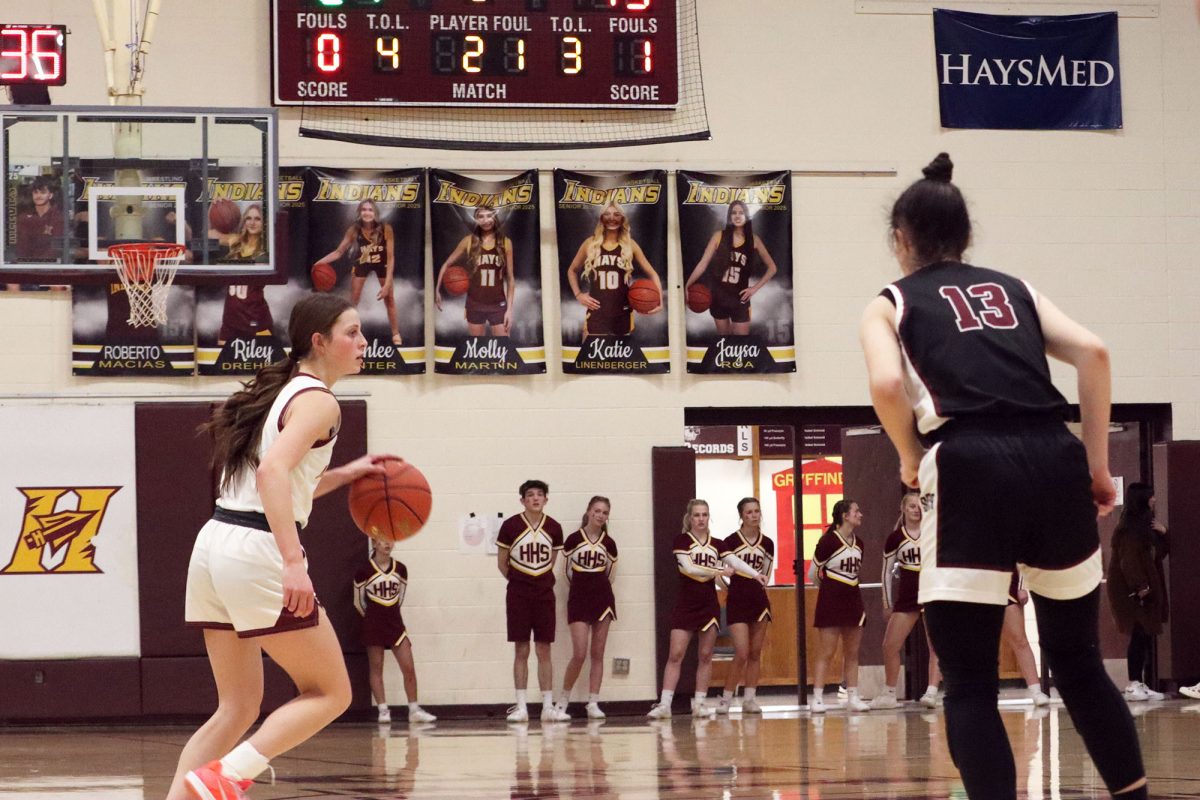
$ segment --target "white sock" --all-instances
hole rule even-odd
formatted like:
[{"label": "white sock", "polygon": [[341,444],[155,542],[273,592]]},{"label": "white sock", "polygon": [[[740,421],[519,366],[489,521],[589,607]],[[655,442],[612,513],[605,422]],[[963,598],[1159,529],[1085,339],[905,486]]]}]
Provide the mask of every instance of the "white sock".
[{"label": "white sock", "polygon": [[390,709],[387,703],[380,703],[377,705],[377,709],[381,711]]},{"label": "white sock", "polygon": [[660,701],[660,705],[670,706],[673,700],[674,692],[673,690],[667,690],[663,689],[661,694]]},{"label": "white sock", "polygon": [[858,687],[847,687],[847,694],[848,698],[858,699]]},{"label": "white sock", "polygon": [[694,703],[699,704],[705,702],[707,694],[703,692],[696,692],[694,695]]},{"label": "white sock", "polygon": [[600,695],[597,693],[589,694],[589,704],[598,704],[599,699]]},{"label": "white sock", "polygon": [[542,693],[542,702],[544,709],[554,705],[553,695],[553,691],[546,691]]},{"label": "white sock", "polygon": [[247,740],[238,746],[220,760],[223,774],[234,780],[252,780],[265,771],[268,765],[268,759],[259,753]]},{"label": "white sock", "polygon": [[1041,686],[1040,682],[1028,684],[1028,692],[1031,696],[1039,694],[1041,691]]},{"label": "white sock", "polygon": [[882,693],[886,694],[895,695],[897,691],[896,686],[885,686]]},{"label": "white sock", "polygon": [[733,691],[727,689],[722,692],[722,698],[727,702],[731,701],[734,695]]},{"label": "white sock", "polygon": [[408,706],[410,713],[421,710],[418,702],[414,701],[408,704]]},{"label": "white sock", "polygon": [[527,705],[527,690],[521,689],[516,691],[516,705],[520,708],[524,709]]},{"label": "white sock", "polygon": [[823,702],[823,689],[819,688],[814,688],[809,698],[819,701]]},{"label": "white sock", "polygon": [[930,684],[927,688],[925,694],[930,695],[936,695],[938,691],[938,687],[934,684]]},{"label": "white sock", "polygon": [[754,700],[756,695],[756,687],[743,687],[743,702]]}]

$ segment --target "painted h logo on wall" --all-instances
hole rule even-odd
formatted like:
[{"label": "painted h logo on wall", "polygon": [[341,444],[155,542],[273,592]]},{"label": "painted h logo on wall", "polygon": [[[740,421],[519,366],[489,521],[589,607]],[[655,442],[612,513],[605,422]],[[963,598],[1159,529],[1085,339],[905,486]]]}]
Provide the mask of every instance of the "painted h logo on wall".
[{"label": "painted h logo on wall", "polygon": [[18,538],[10,562],[0,570],[0,574],[71,574],[104,572],[95,564],[95,548],[93,541],[98,534],[111,499],[122,487],[55,487],[17,488],[25,497],[25,508]]}]

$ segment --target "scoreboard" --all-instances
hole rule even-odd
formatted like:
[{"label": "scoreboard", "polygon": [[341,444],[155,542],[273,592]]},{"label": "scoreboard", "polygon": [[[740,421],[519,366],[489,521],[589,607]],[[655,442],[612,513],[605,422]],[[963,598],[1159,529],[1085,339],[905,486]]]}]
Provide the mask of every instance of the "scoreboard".
[{"label": "scoreboard", "polygon": [[421,106],[674,108],[678,103],[678,24],[676,0],[272,0],[273,100],[274,105],[400,105]]},{"label": "scoreboard", "polygon": [[66,27],[61,25],[0,24],[0,85],[30,85],[61,86],[66,84]]}]

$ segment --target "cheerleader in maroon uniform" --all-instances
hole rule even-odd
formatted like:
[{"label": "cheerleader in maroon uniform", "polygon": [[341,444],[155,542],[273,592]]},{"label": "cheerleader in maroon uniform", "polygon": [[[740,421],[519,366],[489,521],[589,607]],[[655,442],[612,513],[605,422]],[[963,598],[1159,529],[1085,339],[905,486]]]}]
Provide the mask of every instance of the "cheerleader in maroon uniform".
[{"label": "cheerleader in maroon uniform", "polygon": [[1052,700],[1042,689],[1034,655],[1026,633],[1024,617],[1024,607],[1029,599],[1029,593],[1024,587],[1019,570],[1014,570],[1011,578],[1003,621],[1002,638],[1012,651],[1017,661],[1020,672],[1027,685],[1029,696],[1034,705],[1039,707],[1048,705]]},{"label": "cheerleader in maroon uniform", "polygon": [[[871,709],[892,709],[900,706],[896,696],[901,662],[901,650],[906,639],[920,618],[921,608],[918,602],[918,591],[921,565],[920,530],[922,512],[919,495],[911,491],[902,497],[900,505],[900,517],[896,528],[885,541],[882,573],[884,586],[882,594],[884,605],[890,612],[883,642],[885,674],[885,689],[871,701]],[[919,700],[928,707],[936,707],[940,674],[936,655],[930,646],[929,660],[928,688]]]},{"label": "cheerleader in maroon uniform", "polygon": [[420,707],[418,702],[417,681],[411,643],[401,613],[407,586],[408,572],[404,564],[391,558],[394,542],[373,538],[373,552],[368,564],[359,570],[354,579],[354,600],[356,610],[363,616],[362,639],[367,651],[369,668],[369,684],[378,709],[378,722],[390,723],[390,710],[387,704],[383,676],[385,649],[393,652],[402,674],[409,705],[408,722],[435,722],[437,717]]},{"label": "cheerleader in maroon uniform", "polygon": [[740,677],[744,676],[744,693],[741,708],[743,713],[762,713],[755,698],[761,667],[761,656],[768,623],[772,620],[770,603],[765,589],[774,561],[774,543],[761,530],[761,506],[756,498],[748,497],[738,502],[738,510],[742,526],[723,541],[720,549],[722,556],[735,555],[754,569],[764,580],[760,581],[736,574],[729,579],[729,589],[726,604],[726,621],[735,649],[734,661],[729,668],[723,695],[716,708],[717,713],[728,713]]},{"label": "cheerleader in maroon uniform", "polygon": [[704,500],[692,499],[683,518],[683,531],[676,537],[673,548],[679,573],[680,586],[670,621],[671,626],[668,659],[664,667],[660,702],[654,705],[647,716],[654,719],[665,719],[671,716],[671,706],[680,671],[681,662],[693,635],[699,633],[694,697],[691,704],[693,716],[715,716],[715,711],[705,705],[712,664],[713,649],[719,625],[720,607],[715,593],[717,576],[731,577],[735,572],[764,585],[765,578],[733,553],[721,554],[718,541],[709,534],[709,506]]},{"label": "cheerleader in maroon uniform", "polygon": [[[728,205],[726,226],[713,234],[700,260],[690,275],[684,287],[685,297],[688,289],[702,277],[715,256],[720,274],[713,286],[712,301],[709,309],[718,334],[748,335],[750,331],[750,299],[777,273],[777,266],[761,239],[754,233],[747,205],[739,200]],[[767,266],[764,275],[750,286],[751,273],[758,259]]]},{"label": "cheerleader in maroon uniform", "polygon": [[810,713],[825,712],[823,693],[828,662],[840,638],[842,643],[844,680],[848,694],[846,706],[850,711],[867,711],[871,707],[860,699],[857,687],[859,650],[865,613],[859,586],[859,576],[863,551],[854,531],[861,525],[863,516],[856,502],[844,499],[835,503],[832,514],[833,521],[817,543],[810,571],[819,587],[813,626],[818,629],[819,648],[814,665],[813,693],[809,702]]},{"label": "cheerleader in maroon uniform", "polygon": [[586,708],[588,719],[604,719],[606,715],[598,706],[599,694],[603,676],[605,647],[610,624],[617,618],[612,584],[617,560],[617,546],[609,534],[607,523],[611,506],[607,497],[595,496],[590,500],[579,530],[568,536],[564,544],[565,572],[570,585],[567,610],[573,653],[565,672],[559,706],[565,712],[574,685],[582,669],[583,664],[590,652],[589,698]]}]

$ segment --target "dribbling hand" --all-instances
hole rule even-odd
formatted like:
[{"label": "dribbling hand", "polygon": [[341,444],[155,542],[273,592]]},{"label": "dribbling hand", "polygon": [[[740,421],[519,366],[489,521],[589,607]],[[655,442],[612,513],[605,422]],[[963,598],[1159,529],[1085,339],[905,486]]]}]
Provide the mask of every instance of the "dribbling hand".
[{"label": "dribbling hand", "polygon": [[348,479],[352,481],[364,476],[372,474],[383,474],[386,470],[383,462],[392,461],[403,461],[401,457],[390,454],[367,454],[344,464],[341,468]]},{"label": "dribbling hand", "polygon": [[305,564],[301,562],[286,564],[283,570],[283,606],[297,618],[304,618],[313,613],[315,605],[315,592]]}]

